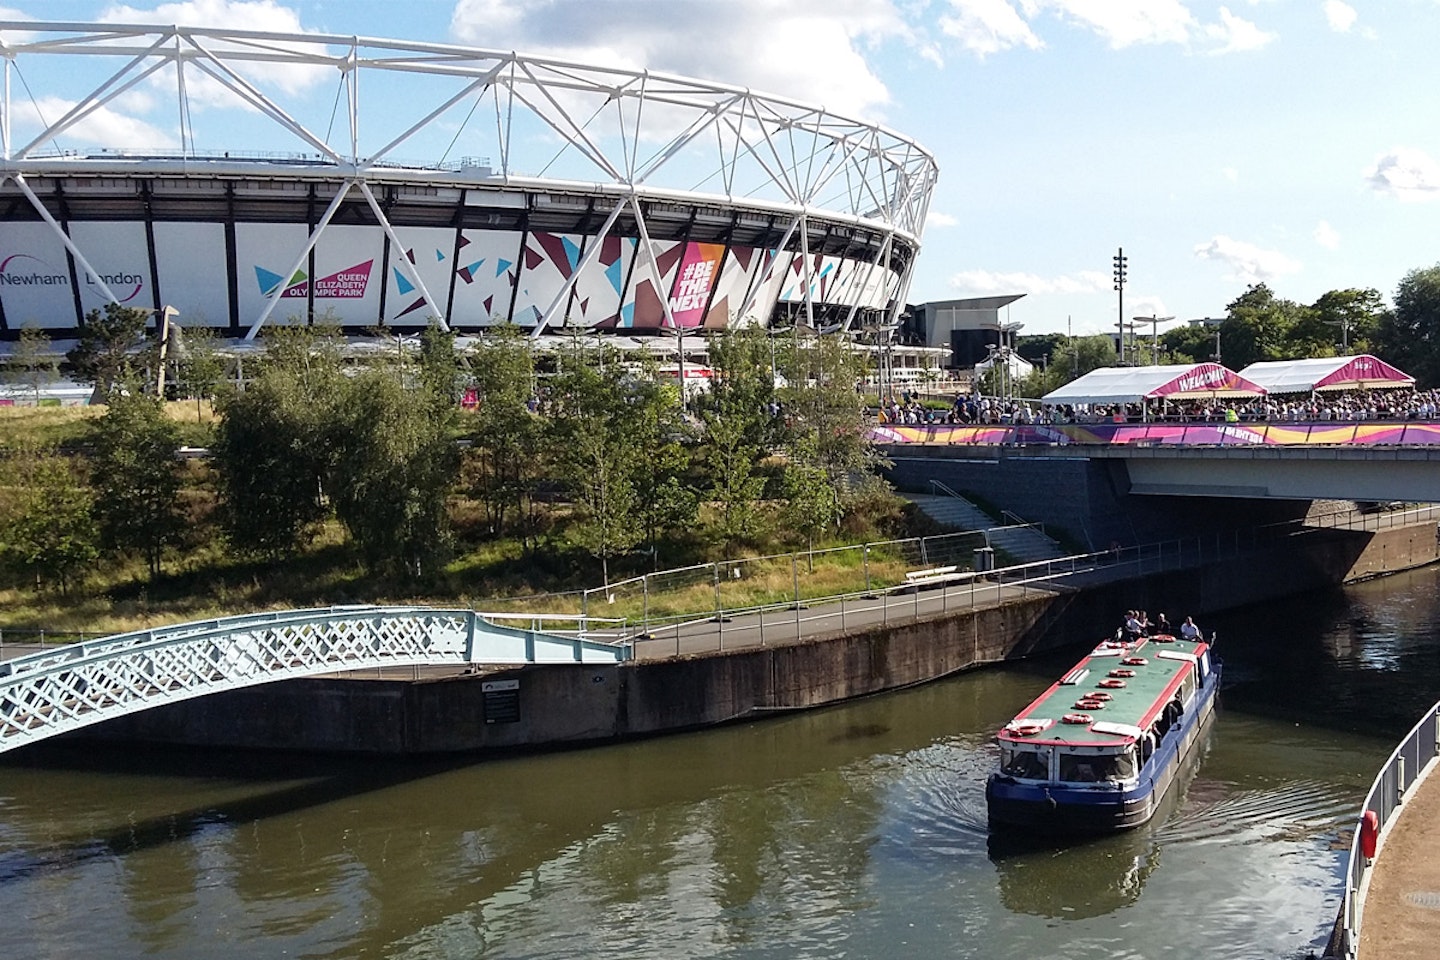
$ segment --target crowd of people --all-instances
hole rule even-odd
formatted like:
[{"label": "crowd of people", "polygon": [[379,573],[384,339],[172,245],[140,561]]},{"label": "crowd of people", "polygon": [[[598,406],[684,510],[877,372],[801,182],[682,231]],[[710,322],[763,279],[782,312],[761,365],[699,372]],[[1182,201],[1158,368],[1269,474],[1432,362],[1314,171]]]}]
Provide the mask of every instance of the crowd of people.
[{"label": "crowd of people", "polygon": [[1118,420],[1124,422],[1294,422],[1432,420],[1440,415],[1440,390],[1385,389],[1312,394],[1308,396],[1269,396],[1243,400],[1208,399],[1167,402],[1152,401],[1147,410],[1136,404],[1092,405],[1088,410],[1070,406],[1043,406],[1040,422],[1059,423],[1108,422]]},{"label": "crowd of people", "polygon": [[893,396],[882,399],[877,416],[881,423],[904,425],[938,424],[957,425],[1007,425],[1124,422],[1218,423],[1263,422],[1367,422],[1393,420],[1428,421],[1440,418],[1440,390],[1389,389],[1318,393],[1301,397],[1269,396],[1245,400],[1216,398],[1142,404],[1047,405],[1031,400],[958,393],[947,406],[923,402],[919,394],[903,391],[898,399]]}]

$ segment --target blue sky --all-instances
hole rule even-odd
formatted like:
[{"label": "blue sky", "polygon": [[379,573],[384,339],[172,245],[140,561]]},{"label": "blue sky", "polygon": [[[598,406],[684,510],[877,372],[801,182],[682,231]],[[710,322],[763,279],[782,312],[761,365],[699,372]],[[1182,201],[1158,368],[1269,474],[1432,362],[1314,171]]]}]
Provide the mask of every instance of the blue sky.
[{"label": "blue sky", "polygon": [[910,301],[1024,292],[1009,314],[1027,333],[1113,330],[1118,317],[1110,260],[1121,246],[1129,260],[1124,316],[1215,317],[1251,283],[1266,282],[1282,297],[1309,303],[1333,288],[1373,287],[1389,298],[1406,271],[1440,262],[1440,0],[1229,0],[662,0],[222,0],[119,4],[82,0],[0,0],[0,18],[195,23],[462,43],[698,76],[804,100],[884,124],[918,140],[937,156],[941,172]]}]

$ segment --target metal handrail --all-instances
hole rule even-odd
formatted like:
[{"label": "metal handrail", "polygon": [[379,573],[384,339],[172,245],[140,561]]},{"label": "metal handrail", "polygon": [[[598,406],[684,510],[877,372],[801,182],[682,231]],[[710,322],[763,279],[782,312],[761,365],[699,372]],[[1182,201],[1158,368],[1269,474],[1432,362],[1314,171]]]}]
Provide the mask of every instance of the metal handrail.
[{"label": "metal handrail", "polygon": [[1350,847],[1345,889],[1334,932],[1325,955],[1333,960],[1356,960],[1360,942],[1361,924],[1368,887],[1372,878],[1374,861],[1361,854],[1361,827],[1366,813],[1373,812],[1378,822],[1377,860],[1386,840],[1387,828],[1408,792],[1424,780],[1440,752],[1440,702],[1428,710],[1390,755],[1373,782],[1357,821]]}]

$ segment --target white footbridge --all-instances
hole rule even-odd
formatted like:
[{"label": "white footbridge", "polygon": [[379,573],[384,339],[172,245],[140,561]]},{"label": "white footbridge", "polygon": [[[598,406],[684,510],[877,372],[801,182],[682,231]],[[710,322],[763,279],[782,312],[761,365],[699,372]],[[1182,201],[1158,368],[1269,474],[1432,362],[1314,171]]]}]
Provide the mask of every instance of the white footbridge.
[{"label": "white footbridge", "polygon": [[[576,663],[607,664],[632,659],[630,644],[588,637],[585,628],[594,622],[575,617],[478,613],[474,611],[406,606],[344,606],[246,615],[186,623],[58,647],[0,662],[0,753],[53,736],[168,703],[271,682],[365,668]],[[539,628],[550,622],[570,623],[580,630],[546,631]],[[501,621],[523,623],[526,627],[504,625]]]}]

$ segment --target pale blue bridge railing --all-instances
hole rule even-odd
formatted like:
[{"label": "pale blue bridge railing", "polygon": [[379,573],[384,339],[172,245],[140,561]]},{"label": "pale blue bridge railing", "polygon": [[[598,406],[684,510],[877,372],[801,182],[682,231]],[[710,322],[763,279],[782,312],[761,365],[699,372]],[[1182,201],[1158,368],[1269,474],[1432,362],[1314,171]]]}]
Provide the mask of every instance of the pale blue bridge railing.
[{"label": "pale blue bridge railing", "polygon": [[[589,638],[583,631],[596,621],[561,615],[505,615],[409,606],[347,606],[236,616],[112,636],[0,661],[0,753],[63,733],[167,703],[270,682],[365,668],[569,663],[592,664],[623,662],[634,655],[630,645]],[[551,621],[575,624],[580,632],[545,631],[540,628]],[[529,622],[529,628],[501,625],[500,619]]]}]

